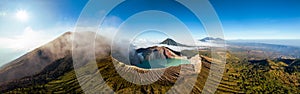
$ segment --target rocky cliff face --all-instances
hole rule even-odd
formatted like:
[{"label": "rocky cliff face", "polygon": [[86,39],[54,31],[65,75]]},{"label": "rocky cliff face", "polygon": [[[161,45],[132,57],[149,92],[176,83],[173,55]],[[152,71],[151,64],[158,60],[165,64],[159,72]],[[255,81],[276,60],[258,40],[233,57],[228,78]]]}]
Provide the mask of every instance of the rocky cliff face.
[{"label": "rocky cliff face", "polygon": [[161,47],[155,46],[153,47],[145,48],[137,49],[136,51],[137,53],[142,55],[143,56],[145,60],[150,60],[152,56],[153,57],[156,58],[154,57],[165,59],[172,58],[176,58],[180,59],[184,57],[180,56],[181,55],[180,52],[177,52],[170,49],[166,47]]},{"label": "rocky cliff face", "polygon": [[172,66],[177,66],[183,64],[191,64],[197,67],[194,67],[198,69],[201,67],[201,59],[198,54],[194,54],[193,56],[189,56],[189,58],[188,58],[179,52],[173,50],[167,47],[161,46],[162,47],[157,46],[153,46],[153,47],[146,48],[142,48],[138,49],[133,53],[135,54],[131,54],[130,61],[131,59],[130,64],[136,66],[143,68],[164,68]]},{"label": "rocky cliff face", "polygon": [[173,50],[166,47],[161,46],[163,47],[153,46],[155,47],[143,48],[137,49],[131,57],[130,57],[132,61],[131,62],[132,65],[136,65],[142,63],[144,61],[158,60],[173,59],[186,59],[186,57],[185,56],[181,56],[181,53],[179,52],[173,51]]}]

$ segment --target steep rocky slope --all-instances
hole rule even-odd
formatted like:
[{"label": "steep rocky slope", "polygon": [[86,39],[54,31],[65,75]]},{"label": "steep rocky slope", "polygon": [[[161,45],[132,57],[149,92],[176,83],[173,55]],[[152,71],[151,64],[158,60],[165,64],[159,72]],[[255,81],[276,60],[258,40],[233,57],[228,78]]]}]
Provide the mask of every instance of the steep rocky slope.
[{"label": "steep rocky slope", "polygon": [[[71,52],[74,32],[67,32],[62,35],[54,40],[28,53],[13,61],[2,67],[1,66],[0,73],[0,84],[6,82],[11,81],[22,78],[22,77],[31,76],[40,72],[47,66],[59,59],[64,58],[67,56],[71,56],[72,54],[72,50]],[[96,37],[95,44],[98,48],[95,48],[95,53],[96,55],[100,55],[107,54],[106,52],[110,50],[106,39],[101,36],[97,35]],[[76,33],[77,36],[81,38],[80,41],[76,41],[75,43],[80,42],[88,43],[90,42],[86,42],[85,38],[94,38],[96,33],[92,32],[79,32],[81,33]],[[87,53],[85,52],[84,52],[79,53],[83,56]],[[74,50],[75,49],[80,50],[82,49],[78,49],[75,44]],[[90,45],[84,45],[83,47],[92,46]],[[87,57],[81,57],[84,58],[89,58]]]},{"label": "steep rocky slope", "polygon": [[62,35],[62,36],[54,40],[49,43],[34,50],[11,62],[4,66],[0,69],[0,82],[2,82],[17,79],[27,76],[33,75],[39,72],[48,65],[56,60],[57,60],[71,54],[71,32],[69,32]]}]

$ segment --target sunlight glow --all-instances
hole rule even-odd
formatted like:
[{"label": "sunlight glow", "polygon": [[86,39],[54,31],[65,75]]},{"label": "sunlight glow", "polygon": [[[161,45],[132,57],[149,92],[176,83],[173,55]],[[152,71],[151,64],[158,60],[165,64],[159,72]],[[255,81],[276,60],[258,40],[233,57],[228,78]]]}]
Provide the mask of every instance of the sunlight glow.
[{"label": "sunlight glow", "polygon": [[13,51],[26,51],[24,52],[30,51],[52,40],[53,36],[49,35],[50,34],[45,33],[42,31],[38,31],[34,30],[30,27],[26,27],[23,32],[18,35],[5,37],[0,37],[0,49],[5,48],[5,49],[9,49]]},{"label": "sunlight glow", "polygon": [[21,21],[27,21],[28,19],[28,15],[26,11],[24,10],[19,10],[18,12],[17,10],[16,17]]}]

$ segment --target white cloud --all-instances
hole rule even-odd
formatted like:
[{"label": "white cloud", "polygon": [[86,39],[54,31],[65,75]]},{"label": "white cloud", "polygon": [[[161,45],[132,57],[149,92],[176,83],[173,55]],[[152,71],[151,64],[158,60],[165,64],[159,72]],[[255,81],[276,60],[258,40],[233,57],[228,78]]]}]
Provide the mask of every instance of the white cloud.
[{"label": "white cloud", "polygon": [[0,16],[6,16],[8,14],[5,12],[0,12]]},{"label": "white cloud", "polygon": [[0,48],[4,48],[8,49],[24,51],[29,51],[34,49],[50,41],[50,40],[54,37],[42,31],[36,31],[34,30],[30,27],[26,27],[23,32],[22,34],[14,36],[0,37],[0,38],[1,47]]},{"label": "white cloud", "polygon": [[[122,21],[119,17],[115,16],[110,16],[106,17],[103,21],[103,24],[99,25],[91,25],[87,24],[92,22],[81,22],[77,23],[77,27],[75,27],[76,32],[83,32],[88,31],[93,32],[97,32],[97,34],[101,35],[108,38],[112,38],[117,32],[115,31],[118,31],[118,27],[117,27]],[[103,11],[104,10],[100,11],[102,13]]]}]

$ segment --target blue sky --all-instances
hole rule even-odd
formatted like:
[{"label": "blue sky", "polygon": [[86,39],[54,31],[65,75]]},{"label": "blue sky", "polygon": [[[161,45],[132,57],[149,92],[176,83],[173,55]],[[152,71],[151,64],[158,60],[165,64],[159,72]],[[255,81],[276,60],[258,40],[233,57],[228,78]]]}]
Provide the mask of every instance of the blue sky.
[{"label": "blue sky", "polygon": [[10,61],[37,47],[46,43],[52,40],[57,37],[63,33],[72,29],[76,23],[76,21],[80,14],[82,9],[86,5],[87,0],[1,0],[0,3],[0,62],[0,66],[5,63]]},{"label": "blue sky", "polygon": [[[7,62],[19,56],[32,49],[50,41],[65,32],[72,31],[81,12],[88,0],[1,0],[0,3],[0,58],[0,62]],[[300,0],[209,0],[215,9],[222,23],[224,29],[225,39],[300,39]],[[206,36],[205,32],[202,27],[192,26],[200,24],[197,20],[194,20],[188,12],[178,10],[184,10],[184,9],[169,3],[166,1],[163,2],[154,0],[156,2],[161,2],[172,9],[166,9],[174,13],[178,17],[184,18],[183,23],[191,24],[192,29],[191,33],[195,39],[200,39]],[[176,24],[172,24],[175,20],[163,18],[169,16],[157,17],[161,21],[158,25],[157,21],[146,21],[147,23],[143,22],[143,17],[156,17],[152,15],[147,16],[145,15],[131,23],[132,26],[139,27],[139,25],[147,24],[153,26],[162,26],[162,24],[169,28],[170,32],[179,33],[181,29],[180,30]],[[121,20],[116,22],[122,22],[124,14],[128,14],[129,9],[126,11],[113,13],[115,17],[111,17],[114,21]],[[159,6],[151,6],[154,4],[148,4],[148,6],[142,6],[141,3],[133,3],[130,5],[141,9],[146,8],[155,8]],[[162,9],[166,6],[160,6]],[[126,9],[125,7],[120,9]]]},{"label": "blue sky", "polygon": [[222,22],[225,34],[227,39],[300,39],[300,14],[299,9],[300,11],[300,0],[210,0],[212,5],[213,5],[218,14],[220,19]]}]

